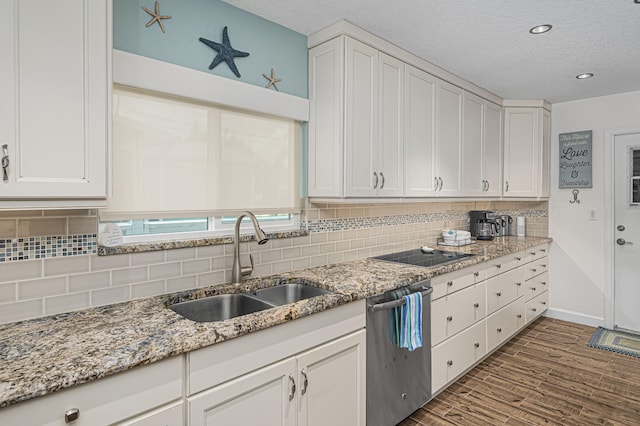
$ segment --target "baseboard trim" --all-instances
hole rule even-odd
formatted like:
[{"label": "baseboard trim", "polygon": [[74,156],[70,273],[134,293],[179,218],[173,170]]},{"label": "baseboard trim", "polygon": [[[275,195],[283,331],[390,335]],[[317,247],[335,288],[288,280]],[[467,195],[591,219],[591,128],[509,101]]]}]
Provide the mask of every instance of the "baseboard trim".
[{"label": "baseboard trim", "polygon": [[584,314],[576,312],[559,309],[549,308],[543,315],[547,317],[576,323],[593,327],[604,326],[604,318]]}]

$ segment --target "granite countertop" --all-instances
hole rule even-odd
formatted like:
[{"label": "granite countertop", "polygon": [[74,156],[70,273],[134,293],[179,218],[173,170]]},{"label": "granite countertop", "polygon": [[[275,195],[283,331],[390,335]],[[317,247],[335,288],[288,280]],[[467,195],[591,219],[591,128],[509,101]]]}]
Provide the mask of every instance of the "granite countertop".
[{"label": "granite countertop", "polygon": [[[550,241],[550,238],[520,237],[499,237],[493,241],[481,242],[463,247],[437,247],[443,250],[476,254],[453,263],[427,268],[381,261],[370,258],[300,270],[275,276],[249,279],[240,285],[226,284],[95,308],[31,320],[0,325],[0,408],[76,385],[217,343],[357,300],[380,294],[421,280],[453,271]],[[166,307],[172,303],[216,294],[245,292],[290,281],[305,282],[333,292],[325,295],[223,321],[208,323],[197,323],[184,318]]]}]

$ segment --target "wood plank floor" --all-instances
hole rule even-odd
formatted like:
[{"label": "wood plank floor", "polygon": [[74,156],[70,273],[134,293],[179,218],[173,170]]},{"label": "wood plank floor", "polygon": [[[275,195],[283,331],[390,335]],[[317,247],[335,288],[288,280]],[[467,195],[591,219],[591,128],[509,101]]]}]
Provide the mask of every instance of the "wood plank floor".
[{"label": "wood plank floor", "polygon": [[440,394],[433,400],[399,424],[403,426],[434,425],[566,425],[640,425],[640,359],[588,347],[588,342],[595,329],[577,324],[546,318],[540,318],[487,359]]}]

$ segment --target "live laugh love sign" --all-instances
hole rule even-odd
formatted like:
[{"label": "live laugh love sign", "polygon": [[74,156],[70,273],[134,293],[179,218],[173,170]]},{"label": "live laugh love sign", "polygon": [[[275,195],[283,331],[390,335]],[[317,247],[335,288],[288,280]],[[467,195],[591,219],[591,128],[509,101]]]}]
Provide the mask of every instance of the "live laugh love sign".
[{"label": "live laugh love sign", "polygon": [[559,188],[592,188],[592,130],[583,131],[559,134],[559,152],[560,156],[559,169]]}]

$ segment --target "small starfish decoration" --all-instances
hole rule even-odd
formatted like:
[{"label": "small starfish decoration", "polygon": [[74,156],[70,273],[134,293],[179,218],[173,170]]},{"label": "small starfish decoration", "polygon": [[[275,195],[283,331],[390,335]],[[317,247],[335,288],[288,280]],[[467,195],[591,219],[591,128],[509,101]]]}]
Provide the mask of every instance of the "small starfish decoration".
[{"label": "small starfish decoration", "polygon": [[245,57],[249,56],[249,53],[236,50],[231,47],[226,25],[223,30],[223,42],[221,43],[214,42],[203,38],[199,38],[200,41],[218,52],[218,53],[208,67],[210,70],[214,68],[222,62],[226,62],[229,67],[236,77],[240,78],[241,76],[234,62],[234,58],[239,57]]},{"label": "small starfish decoration", "polygon": [[150,27],[152,25],[156,22],[158,23],[163,33],[165,33],[165,28],[162,22],[162,19],[171,19],[172,17],[168,15],[160,15],[159,8],[159,2],[155,0],[155,13],[146,8],[147,7],[142,6],[142,10],[143,10],[147,13],[153,17],[146,25],[146,27]]},{"label": "small starfish decoration", "polygon": [[280,91],[279,90],[276,84],[276,83],[281,81],[283,79],[279,78],[276,78],[274,73],[274,69],[272,67],[271,71],[271,75],[269,76],[265,74],[262,74],[264,78],[265,78],[269,81],[267,85],[264,87],[268,88],[272,86],[276,91]]}]

